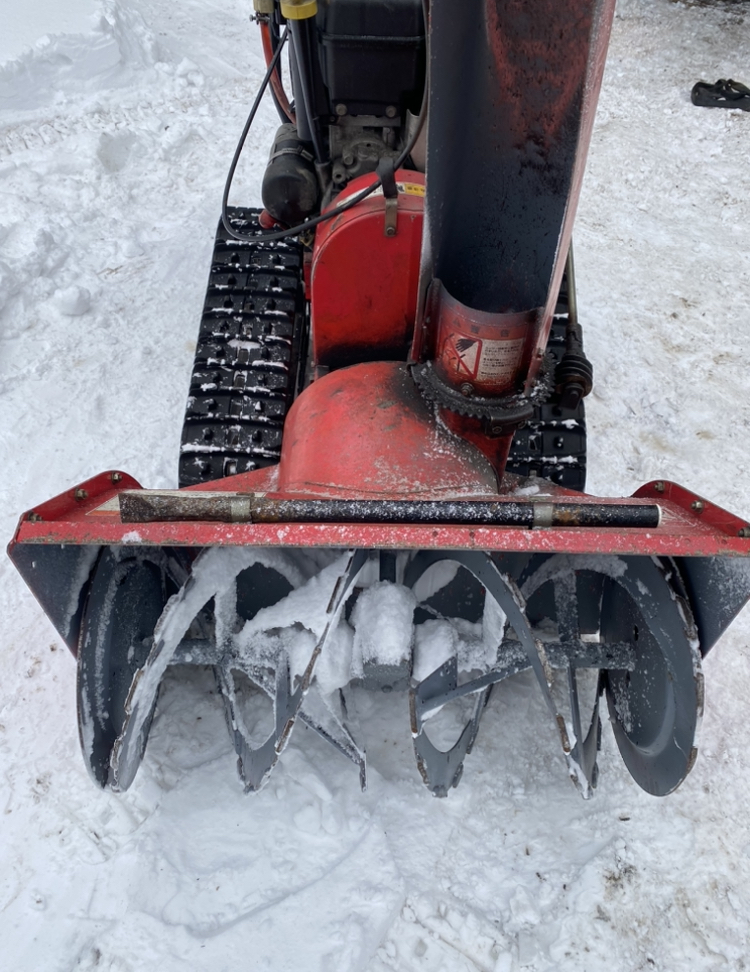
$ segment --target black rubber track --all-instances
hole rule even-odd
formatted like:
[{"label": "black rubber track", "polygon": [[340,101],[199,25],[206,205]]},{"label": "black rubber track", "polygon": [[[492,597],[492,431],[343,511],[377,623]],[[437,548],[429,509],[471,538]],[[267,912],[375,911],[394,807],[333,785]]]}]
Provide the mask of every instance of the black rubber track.
[{"label": "black rubber track", "polygon": [[[220,222],[216,238],[186,410],[179,461],[179,486],[188,486],[271,465],[279,461],[284,418],[297,390],[306,312],[303,279],[303,247],[296,240],[249,243],[230,240]],[[230,208],[229,213],[233,225],[244,234],[258,229],[257,210]]]}]

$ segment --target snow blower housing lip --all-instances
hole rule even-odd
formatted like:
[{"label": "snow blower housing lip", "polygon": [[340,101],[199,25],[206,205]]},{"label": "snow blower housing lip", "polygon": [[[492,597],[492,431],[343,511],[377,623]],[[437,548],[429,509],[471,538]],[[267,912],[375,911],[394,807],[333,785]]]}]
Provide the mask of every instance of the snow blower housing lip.
[{"label": "snow blower housing lip", "polygon": [[[629,498],[601,498],[573,492],[540,480],[538,494],[512,494],[483,498],[498,503],[562,506],[635,507],[658,505],[661,514],[659,526],[492,526],[454,523],[298,522],[249,523],[190,519],[123,522],[119,510],[119,494],[142,489],[137,482],[124,472],[104,472],[23,514],[8,553],[18,544],[167,546],[201,548],[211,546],[312,547],[364,547],[372,549],[475,549],[488,551],[671,556],[676,557],[750,557],[750,524],[673,482],[659,480],[643,485]],[[253,492],[267,483],[267,476],[250,473],[209,484],[211,493],[245,493],[251,479]],[[208,492],[207,487],[193,487],[182,494]],[[268,492],[275,499],[292,499],[281,494]]]}]

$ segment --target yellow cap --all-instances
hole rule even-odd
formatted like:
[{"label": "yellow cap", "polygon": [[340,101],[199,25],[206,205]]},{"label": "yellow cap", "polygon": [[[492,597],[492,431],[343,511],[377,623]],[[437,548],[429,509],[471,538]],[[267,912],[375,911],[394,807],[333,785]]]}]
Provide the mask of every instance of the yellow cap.
[{"label": "yellow cap", "polygon": [[307,19],[313,17],[317,14],[317,0],[281,0],[280,6],[282,16],[288,20],[298,20]]},{"label": "yellow cap", "polygon": [[274,11],[274,0],[253,0],[253,7],[255,12],[261,14],[272,14]]}]

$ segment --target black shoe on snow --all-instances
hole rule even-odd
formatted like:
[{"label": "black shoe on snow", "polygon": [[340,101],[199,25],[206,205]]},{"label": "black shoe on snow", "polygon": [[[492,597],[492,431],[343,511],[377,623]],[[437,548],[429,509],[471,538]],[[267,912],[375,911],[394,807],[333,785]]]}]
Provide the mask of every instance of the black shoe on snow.
[{"label": "black shoe on snow", "polygon": [[750,88],[739,82],[729,79],[720,79],[714,84],[700,81],[695,84],[691,92],[691,100],[694,105],[704,107],[739,108],[746,111],[750,111]]}]

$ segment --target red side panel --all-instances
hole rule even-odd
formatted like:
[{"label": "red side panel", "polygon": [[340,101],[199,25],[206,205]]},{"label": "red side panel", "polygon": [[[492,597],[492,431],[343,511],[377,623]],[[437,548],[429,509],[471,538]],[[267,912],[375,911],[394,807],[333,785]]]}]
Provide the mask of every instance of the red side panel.
[{"label": "red side panel", "polygon": [[[317,232],[313,256],[311,286],[312,347],[315,364],[335,368],[364,361],[405,359],[411,341],[416,312],[423,216],[424,174],[399,169],[396,178],[399,189],[396,233],[392,237],[385,234],[385,199],[380,189],[335,219],[321,224]],[[376,177],[370,174],[352,181],[333,204],[338,205],[372,183]]]}]

